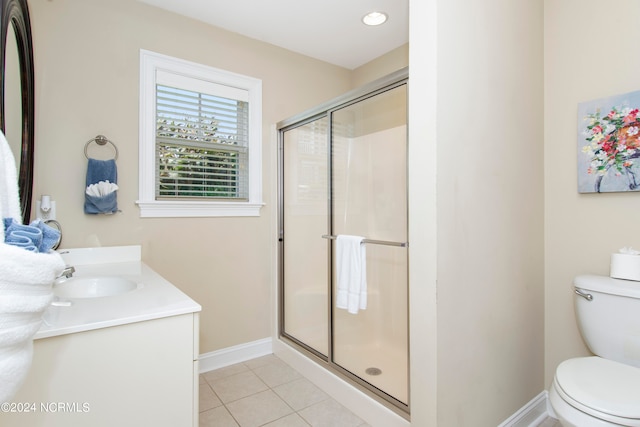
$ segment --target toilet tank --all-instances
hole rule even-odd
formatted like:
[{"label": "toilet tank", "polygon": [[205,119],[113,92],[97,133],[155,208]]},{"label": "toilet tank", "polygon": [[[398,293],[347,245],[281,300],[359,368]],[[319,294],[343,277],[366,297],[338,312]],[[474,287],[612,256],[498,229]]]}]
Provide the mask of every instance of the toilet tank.
[{"label": "toilet tank", "polygon": [[[640,367],[640,282],[609,278],[609,276],[584,275],[574,278],[574,299],[577,322],[582,336],[590,350],[598,356],[630,365]],[[586,295],[581,297],[578,292]]]}]

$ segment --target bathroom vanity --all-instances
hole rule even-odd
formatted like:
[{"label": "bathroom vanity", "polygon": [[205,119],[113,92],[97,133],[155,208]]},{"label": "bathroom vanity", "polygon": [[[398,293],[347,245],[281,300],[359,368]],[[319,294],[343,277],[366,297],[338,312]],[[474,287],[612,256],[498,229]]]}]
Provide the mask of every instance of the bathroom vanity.
[{"label": "bathroom vanity", "polygon": [[74,276],[54,286],[55,301],[45,314],[43,325],[35,338],[33,362],[25,383],[12,401],[0,409],[0,425],[7,427],[20,426],[167,426],[198,426],[198,342],[200,306],[140,261],[140,246],[127,247],[65,250],[65,262],[75,268]]}]

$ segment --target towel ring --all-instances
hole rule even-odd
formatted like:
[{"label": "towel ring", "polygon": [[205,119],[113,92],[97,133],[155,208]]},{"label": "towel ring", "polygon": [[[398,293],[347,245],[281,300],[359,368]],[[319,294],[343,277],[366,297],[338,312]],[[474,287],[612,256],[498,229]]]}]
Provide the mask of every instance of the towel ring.
[{"label": "towel ring", "polygon": [[84,153],[86,158],[89,159],[88,153],[87,151],[90,143],[95,141],[97,145],[103,146],[109,143],[114,147],[115,153],[114,160],[117,160],[118,156],[118,149],[116,145],[111,141],[103,135],[97,135],[97,136],[93,138],[86,142],[84,149]]},{"label": "towel ring", "polygon": [[52,250],[57,250],[61,242],[62,236],[62,230],[61,226],[59,222],[55,220],[50,219],[44,221],[44,224],[46,224],[52,227],[52,228],[56,228],[60,233],[57,240],[55,244],[53,245]]}]

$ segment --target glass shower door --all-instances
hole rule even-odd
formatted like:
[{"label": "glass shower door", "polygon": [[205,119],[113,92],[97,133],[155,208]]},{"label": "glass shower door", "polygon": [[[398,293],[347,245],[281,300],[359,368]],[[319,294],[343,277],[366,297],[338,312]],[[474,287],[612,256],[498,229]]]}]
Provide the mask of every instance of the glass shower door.
[{"label": "glass shower door", "polygon": [[332,235],[353,235],[376,241],[365,243],[367,287],[367,306],[354,314],[336,307],[336,240],[333,241],[333,283],[332,362],[402,403],[408,405],[408,253],[404,244],[407,240],[407,137],[406,84],[399,86],[332,112],[331,116],[332,170]]},{"label": "glass shower door", "polygon": [[286,131],[283,136],[283,237],[286,242],[284,246],[282,280],[284,281],[281,312],[283,317],[281,321],[283,333],[317,354],[328,357],[329,351],[329,259],[327,243],[321,236],[326,233],[328,226],[328,137],[327,124],[328,120],[326,116]]},{"label": "glass shower door", "polygon": [[[380,400],[409,413],[408,296],[407,128],[407,71],[399,71],[368,86],[278,124],[279,132],[279,280],[279,331],[281,338],[334,373]],[[366,296],[367,304],[354,312],[338,305],[337,260],[338,237],[342,235],[362,236],[365,240],[367,285]]]}]

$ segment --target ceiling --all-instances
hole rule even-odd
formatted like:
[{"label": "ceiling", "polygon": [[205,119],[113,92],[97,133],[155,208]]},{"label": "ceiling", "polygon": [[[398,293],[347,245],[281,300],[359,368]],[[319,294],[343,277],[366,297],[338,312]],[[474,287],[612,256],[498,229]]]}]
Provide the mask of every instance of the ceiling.
[{"label": "ceiling", "polygon": [[[354,69],[408,42],[409,25],[408,0],[230,0],[139,0],[139,1],[208,23],[215,26],[231,31],[327,62],[349,69]],[[389,14],[389,19],[385,24],[375,27],[365,26],[360,19],[367,13],[372,11],[380,11]]]}]

